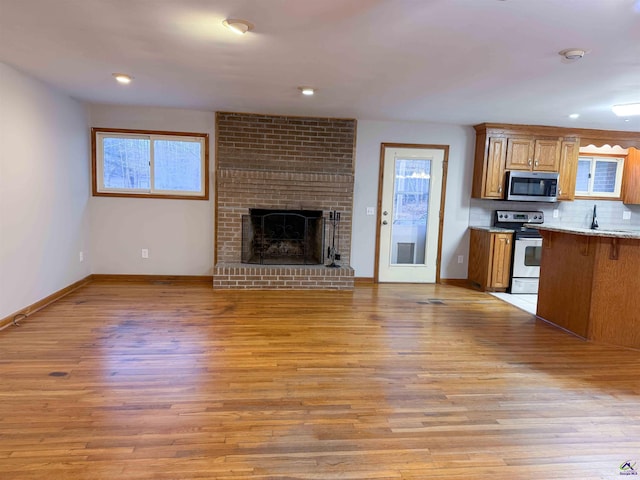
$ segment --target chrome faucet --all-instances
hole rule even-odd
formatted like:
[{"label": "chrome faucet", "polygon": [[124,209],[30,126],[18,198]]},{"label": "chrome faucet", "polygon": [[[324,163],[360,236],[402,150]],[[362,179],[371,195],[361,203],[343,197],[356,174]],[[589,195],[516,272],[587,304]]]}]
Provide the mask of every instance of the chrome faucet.
[{"label": "chrome faucet", "polygon": [[597,219],[596,206],[597,205],[594,205],[593,212],[593,214],[591,226],[590,228],[595,230],[599,228]]}]

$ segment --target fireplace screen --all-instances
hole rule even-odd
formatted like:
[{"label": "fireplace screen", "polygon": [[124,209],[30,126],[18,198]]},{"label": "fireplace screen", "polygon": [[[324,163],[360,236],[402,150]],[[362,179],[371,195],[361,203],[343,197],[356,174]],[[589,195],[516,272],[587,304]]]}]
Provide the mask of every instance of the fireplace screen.
[{"label": "fireplace screen", "polygon": [[324,263],[324,219],[321,211],[250,209],[250,215],[242,215],[242,263],[280,265],[297,264],[304,265]]}]

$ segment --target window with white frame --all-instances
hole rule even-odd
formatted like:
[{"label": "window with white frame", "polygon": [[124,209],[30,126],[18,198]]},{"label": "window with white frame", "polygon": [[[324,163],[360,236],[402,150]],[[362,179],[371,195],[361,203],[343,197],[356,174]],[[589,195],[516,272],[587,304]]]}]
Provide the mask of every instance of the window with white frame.
[{"label": "window with white frame", "polygon": [[109,129],[94,129],[92,131],[93,194],[99,196],[123,196],[164,198],[208,199],[208,134]]},{"label": "window with white frame", "polygon": [[576,189],[575,193],[577,197],[604,197],[619,198],[621,194],[622,177],[624,164],[624,158],[616,157],[580,156],[578,162],[578,166],[576,182]]}]

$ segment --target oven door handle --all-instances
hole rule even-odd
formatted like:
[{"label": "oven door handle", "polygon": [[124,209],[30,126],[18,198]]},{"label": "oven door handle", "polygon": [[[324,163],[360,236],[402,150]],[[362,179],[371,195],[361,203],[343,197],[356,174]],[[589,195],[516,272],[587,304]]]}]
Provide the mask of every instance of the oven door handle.
[{"label": "oven door handle", "polygon": [[541,246],[542,244],[542,238],[519,238],[514,241],[529,244],[533,246]]}]

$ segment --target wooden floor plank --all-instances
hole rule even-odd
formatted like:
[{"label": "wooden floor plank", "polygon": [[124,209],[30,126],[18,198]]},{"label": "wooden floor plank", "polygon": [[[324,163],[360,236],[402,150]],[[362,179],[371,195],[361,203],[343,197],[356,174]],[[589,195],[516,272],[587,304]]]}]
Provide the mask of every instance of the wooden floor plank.
[{"label": "wooden floor plank", "polygon": [[169,480],[180,479],[320,480],[510,479],[619,479],[619,466],[626,461],[640,462],[640,352],[584,342],[484,293],[440,285],[358,285],[353,292],[315,291],[215,291],[205,284],[102,280],[92,282],[0,334],[0,479],[89,479]]}]

